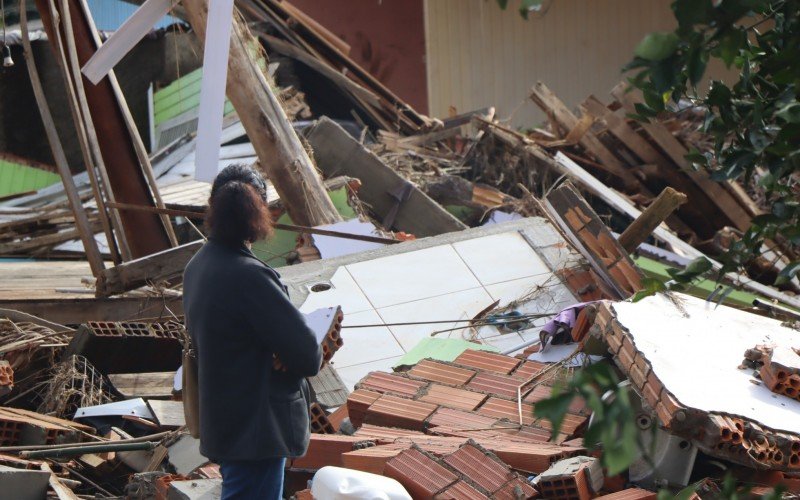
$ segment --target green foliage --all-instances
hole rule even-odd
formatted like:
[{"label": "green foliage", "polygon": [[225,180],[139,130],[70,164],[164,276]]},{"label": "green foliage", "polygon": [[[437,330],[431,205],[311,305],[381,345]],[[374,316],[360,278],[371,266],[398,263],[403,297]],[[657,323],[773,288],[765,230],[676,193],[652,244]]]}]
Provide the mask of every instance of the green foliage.
[{"label": "green foliage", "polygon": [[706,257],[698,257],[692,261],[683,269],[668,269],[667,272],[670,276],[671,280],[665,283],[658,279],[654,278],[642,278],[642,289],[632,297],[632,301],[636,302],[659,292],[668,291],[685,291],[691,283],[705,278],[713,268],[712,264]]},{"label": "green foliage", "polygon": [[[636,106],[635,118],[645,120],[674,112],[674,104],[685,99],[708,110],[702,129],[714,138],[714,151],[707,155],[693,150],[686,158],[696,168],[707,168],[715,180],[741,179],[747,182],[756,176],[772,208],[770,213],[755,219],[741,241],[736,242],[722,259],[724,272],[740,270],[761,252],[763,242],[768,239],[797,248],[800,244],[800,105],[797,90],[800,79],[800,0],[675,0],[671,6],[679,25],[673,33],[654,33],[645,37],[636,49],[634,58],[624,69],[634,72],[630,82],[642,91],[644,102]],[[740,73],[734,82],[712,81],[707,91],[699,92],[697,87],[703,79],[710,59],[717,59]],[[785,283],[800,272],[800,264],[794,262],[779,275],[776,284]]]},{"label": "green foliage", "polygon": [[558,434],[568,409],[575,397],[582,398],[593,414],[591,422],[584,433],[584,445],[593,448],[602,448],[601,460],[609,475],[614,475],[626,470],[637,456],[642,446],[639,437],[639,432],[635,422],[635,411],[629,396],[627,384],[622,384],[611,366],[607,363],[601,362],[589,366],[577,372],[565,387],[555,388],[551,398],[538,402],[534,408],[534,415],[551,421],[553,437]]}]

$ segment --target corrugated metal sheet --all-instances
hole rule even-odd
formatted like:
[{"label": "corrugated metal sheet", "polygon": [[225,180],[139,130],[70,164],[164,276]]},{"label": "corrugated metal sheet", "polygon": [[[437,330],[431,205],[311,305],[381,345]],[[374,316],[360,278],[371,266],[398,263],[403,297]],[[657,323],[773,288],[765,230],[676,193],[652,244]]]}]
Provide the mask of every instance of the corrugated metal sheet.
[{"label": "corrugated metal sheet", "polygon": [[[102,31],[115,31],[135,12],[138,6],[122,0],[86,0],[97,28]],[[157,29],[166,27],[179,21],[175,18],[171,16],[165,16],[153,27]]]},{"label": "corrugated metal sheet", "polygon": [[571,108],[591,94],[606,99],[611,88],[622,79],[620,70],[632,57],[636,45],[648,32],[674,29],[675,20],[670,8],[671,0],[556,0],[542,17],[523,20],[516,9],[520,2],[510,2],[507,11],[500,10],[495,1],[477,0],[425,0],[426,50],[430,115],[446,118],[450,105],[462,112],[496,105],[498,118],[513,116],[512,126],[533,126],[546,118],[528,98],[529,90],[538,79],[544,82]]},{"label": "corrugated metal sheet", "polygon": [[51,185],[60,181],[60,176],[54,173],[4,160],[0,160],[0,196],[5,196],[13,194],[37,190]]}]

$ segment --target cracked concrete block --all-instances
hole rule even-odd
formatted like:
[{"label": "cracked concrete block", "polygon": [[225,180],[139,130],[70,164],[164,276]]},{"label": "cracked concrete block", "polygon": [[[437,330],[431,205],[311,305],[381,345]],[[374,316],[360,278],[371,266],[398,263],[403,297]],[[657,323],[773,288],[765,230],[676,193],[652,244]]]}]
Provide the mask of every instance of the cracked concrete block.
[{"label": "cracked concrete block", "polygon": [[205,479],[178,481],[173,481],[170,485],[167,496],[167,500],[220,500],[222,491],[222,479]]},{"label": "cracked concrete block", "polygon": [[51,473],[46,471],[18,469],[0,465],[0,497],[5,498],[12,498],[16,500],[44,500],[46,497],[49,480]]}]

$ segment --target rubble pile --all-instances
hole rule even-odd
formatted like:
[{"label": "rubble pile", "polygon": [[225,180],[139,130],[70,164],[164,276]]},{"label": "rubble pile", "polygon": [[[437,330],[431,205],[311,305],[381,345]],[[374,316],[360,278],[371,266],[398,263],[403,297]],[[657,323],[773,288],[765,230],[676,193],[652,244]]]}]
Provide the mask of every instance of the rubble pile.
[{"label": "rubble pile", "polygon": [[[267,190],[275,235],[252,246],[255,255],[277,269],[323,350],[322,369],[309,383],[310,443],[306,455],[286,461],[286,498],[328,498],[341,481],[391,493],[387,498],[492,499],[651,499],[693,488],[693,498],[718,498],[731,487],[740,494],[800,497],[800,343],[797,335],[800,283],[795,279],[775,289],[774,277],[797,257],[797,247],[779,239],[765,243],[761,256],[740,272],[688,283],[683,294],[657,287],[699,257],[715,262],[767,208],[755,185],[716,182],[685,160],[690,151],[708,152],[713,145],[698,129],[704,111],[690,107],[667,121],[633,121],[638,95],[620,83],[605,100],[590,95],[573,110],[542,82],[534,83],[529,99],[547,115],[547,123],[527,130],[513,130],[489,107],[439,120],[421,115],[350,58],[346,44],[290,3],[273,0],[237,1],[236,37],[248,29],[261,48],[246,54],[230,52],[234,64],[260,72],[252,89],[243,71],[228,80],[228,94],[281,103],[283,111],[225,106],[217,167],[252,163],[273,176]],[[183,269],[203,243],[210,184],[195,180],[198,110],[189,106],[157,125],[159,149],[148,156],[130,116],[109,111],[127,109],[123,98],[104,87],[76,85],[77,62],[97,54],[94,28],[70,34],[45,15],[43,30],[83,42],[55,48],[75,113],[76,123],[88,170],[75,174],[63,168],[62,184],[0,200],[0,256],[20,258],[0,261],[0,497],[39,498],[213,499],[221,496],[220,468],[199,453],[199,441],[188,432],[181,364],[188,341],[181,302]],[[616,404],[626,406],[615,424],[635,452],[624,471],[611,474],[604,453],[620,443],[591,440]],[[155,102],[173,101],[202,76],[195,71],[158,90]],[[610,390],[589,398],[598,381],[574,387],[593,366],[607,369]],[[538,414],[571,391],[584,390],[562,405],[559,424]],[[278,166],[262,155],[269,147],[294,151],[296,160]],[[292,72],[300,65],[312,73],[307,82]],[[291,183],[303,175],[301,204]],[[287,369],[278,357],[264,361],[278,371]],[[39,106],[44,123],[53,122],[46,106]],[[331,199],[316,207],[316,190]],[[62,146],[57,136],[51,143],[55,158]]]}]

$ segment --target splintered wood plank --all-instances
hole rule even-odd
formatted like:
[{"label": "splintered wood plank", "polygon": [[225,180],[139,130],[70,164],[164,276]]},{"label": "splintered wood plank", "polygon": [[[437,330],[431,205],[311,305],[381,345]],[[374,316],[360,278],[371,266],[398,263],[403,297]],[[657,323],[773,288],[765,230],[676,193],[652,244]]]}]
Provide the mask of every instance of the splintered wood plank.
[{"label": "splintered wood plank", "polygon": [[[718,183],[710,179],[707,173],[694,170],[685,157],[689,153],[686,149],[661,123],[651,122],[641,124],[650,136],[678,167],[684,171],[692,180],[699,187],[706,193],[711,200],[730,221],[739,229],[745,231],[750,227],[751,218],[745,209]],[[627,112],[636,113],[635,104],[642,102],[637,94],[627,91],[627,83],[620,83],[611,91],[611,95],[620,102]]]},{"label": "splintered wood plank", "polygon": [[605,122],[608,131],[641,159],[644,163],[667,167],[670,166],[669,160],[662,155],[654,148],[627,123],[625,119],[610,110],[592,94],[582,104],[588,113]]},{"label": "splintered wood plank", "polygon": [[126,398],[133,398],[170,397],[172,393],[174,381],[174,373],[170,372],[154,372],[148,373],[108,374],[108,376],[111,382],[117,390],[121,392]]},{"label": "splintered wood plank", "polygon": [[[579,125],[580,121],[548,87],[541,82],[537,82],[532,89],[531,98],[543,111],[554,119],[561,128],[571,131]],[[579,143],[595,158],[599,161],[606,170],[625,181],[626,185],[635,186],[640,183],[621,161],[614,156],[591,131],[586,131],[580,138]]]}]

